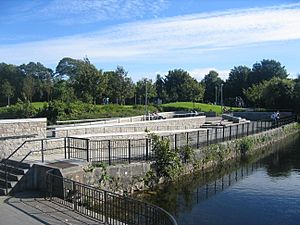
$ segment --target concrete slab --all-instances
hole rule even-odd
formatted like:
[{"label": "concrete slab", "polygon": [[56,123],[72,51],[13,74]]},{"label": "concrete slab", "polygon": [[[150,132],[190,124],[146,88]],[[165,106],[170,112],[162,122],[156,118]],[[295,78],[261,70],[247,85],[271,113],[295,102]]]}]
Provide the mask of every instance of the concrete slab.
[{"label": "concrete slab", "polygon": [[0,225],[39,225],[43,224],[50,225],[82,225],[88,225],[101,224],[100,222],[92,219],[88,218],[76,213],[70,209],[65,208],[55,203],[49,201],[42,197],[42,194],[35,192],[23,192],[25,193],[20,193],[14,197],[4,196],[0,198]]}]

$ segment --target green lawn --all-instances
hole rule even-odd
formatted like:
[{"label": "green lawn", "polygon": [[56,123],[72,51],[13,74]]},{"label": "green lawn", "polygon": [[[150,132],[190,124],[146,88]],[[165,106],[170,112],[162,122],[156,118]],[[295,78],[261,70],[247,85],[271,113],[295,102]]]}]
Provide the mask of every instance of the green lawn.
[{"label": "green lawn", "polygon": [[[194,109],[198,111],[206,112],[213,111],[218,113],[219,115],[221,112],[221,106],[217,105],[207,104],[202,103],[184,102],[173,102],[175,103],[171,103],[163,104],[161,105],[164,110],[164,111],[181,110],[190,110]],[[232,107],[227,107],[228,110],[233,111],[241,111],[244,109],[240,108]]]},{"label": "green lawn", "polygon": [[48,103],[46,102],[33,102],[31,103],[35,109],[41,109],[45,106],[43,105],[48,105]]}]

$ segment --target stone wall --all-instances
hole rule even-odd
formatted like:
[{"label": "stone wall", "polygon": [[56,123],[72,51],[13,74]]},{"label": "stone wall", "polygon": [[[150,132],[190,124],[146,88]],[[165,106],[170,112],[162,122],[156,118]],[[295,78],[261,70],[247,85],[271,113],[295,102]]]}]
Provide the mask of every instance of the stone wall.
[{"label": "stone wall", "polygon": [[[46,118],[38,118],[34,119],[14,119],[0,120],[0,159],[7,157],[10,154],[17,148],[26,140],[30,140],[37,139],[46,138],[46,130],[47,122]],[[38,143],[26,143],[23,149],[23,154],[25,150],[26,152],[33,147],[38,145]]]},{"label": "stone wall", "polygon": [[54,129],[55,137],[62,137],[78,135],[82,135],[102,133],[112,133],[135,132],[143,132],[146,130],[150,131],[167,130],[189,129],[198,128],[205,123],[205,116],[199,116],[195,117],[179,118],[160,120],[143,121],[137,122],[132,122],[120,124],[119,123],[115,124],[103,124],[85,125],[81,125],[69,127],[58,127]]}]

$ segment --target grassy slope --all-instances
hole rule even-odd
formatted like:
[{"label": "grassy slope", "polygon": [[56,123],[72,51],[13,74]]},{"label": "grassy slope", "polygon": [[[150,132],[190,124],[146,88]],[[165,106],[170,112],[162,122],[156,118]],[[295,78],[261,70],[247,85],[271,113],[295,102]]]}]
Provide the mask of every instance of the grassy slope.
[{"label": "grassy slope", "polygon": [[[190,110],[194,108],[198,111],[206,112],[213,111],[219,113],[221,113],[221,106],[217,105],[206,104],[202,103],[183,102],[176,102],[172,103],[169,103],[160,105],[162,106],[164,110],[176,110],[185,109]],[[239,111],[243,110],[241,108],[231,107],[227,107],[228,110],[235,111]]]}]

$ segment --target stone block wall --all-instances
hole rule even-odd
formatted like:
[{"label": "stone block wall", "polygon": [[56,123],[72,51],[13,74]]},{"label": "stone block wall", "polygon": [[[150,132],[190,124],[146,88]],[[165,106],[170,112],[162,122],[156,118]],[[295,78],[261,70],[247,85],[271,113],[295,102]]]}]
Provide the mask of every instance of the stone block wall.
[{"label": "stone block wall", "polygon": [[[46,118],[37,118],[35,119],[10,119],[0,120],[0,159],[4,158],[8,156],[26,140],[46,138],[46,130],[47,122]],[[39,143],[34,142],[32,143],[26,143],[22,149],[23,153],[28,151],[30,149],[36,147]]]},{"label": "stone block wall", "polygon": [[143,132],[146,130],[150,131],[154,131],[186,129],[191,129],[198,128],[205,123],[205,116],[198,116],[196,117],[178,118],[162,120],[142,121],[138,122],[134,122],[119,124],[120,123],[114,124],[109,124],[101,125],[97,124],[95,125],[64,127],[60,127],[55,129],[55,137],[64,137],[69,136],[84,135],[102,133],[112,133],[135,132]]}]

